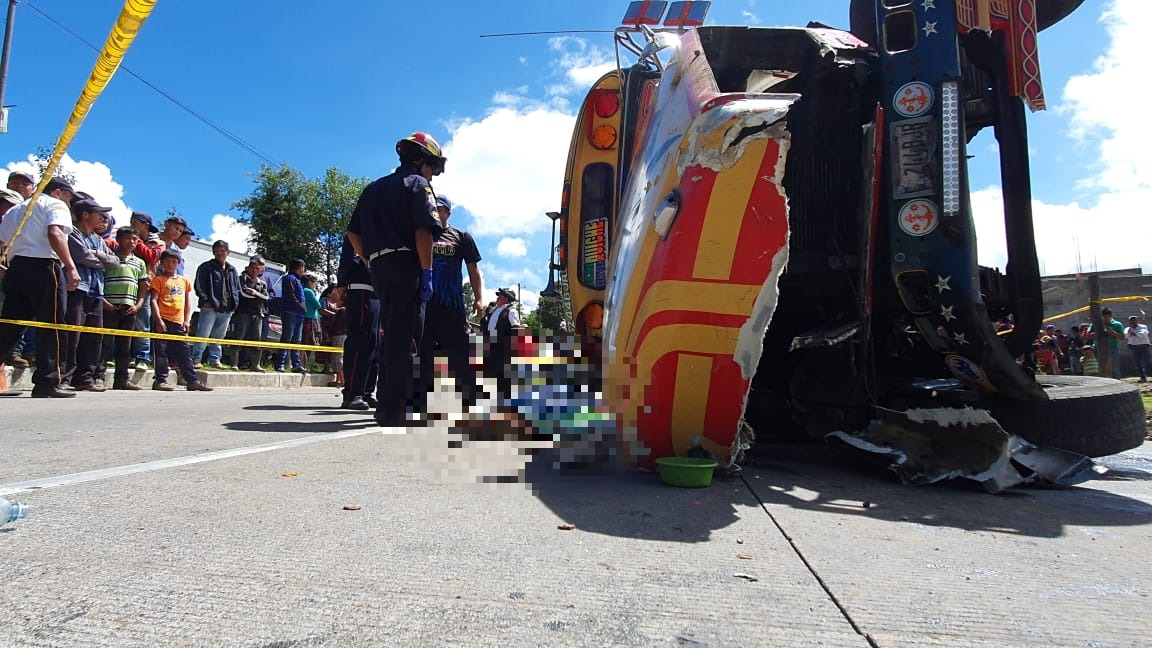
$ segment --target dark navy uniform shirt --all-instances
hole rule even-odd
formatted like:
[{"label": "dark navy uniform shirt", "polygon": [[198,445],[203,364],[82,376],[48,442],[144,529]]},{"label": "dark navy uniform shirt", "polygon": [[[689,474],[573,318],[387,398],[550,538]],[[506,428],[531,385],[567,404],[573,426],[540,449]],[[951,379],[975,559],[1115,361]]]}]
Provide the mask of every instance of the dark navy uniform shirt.
[{"label": "dark navy uniform shirt", "polygon": [[463,294],[463,264],[480,262],[481,257],[475,242],[469,233],[449,226],[433,242],[433,298],[442,305],[459,310],[466,309]]},{"label": "dark navy uniform shirt", "polygon": [[420,229],[430,229],[434,237],[441,232],[442,226],[438,218],[434,194],[428,181],[414,169],[401,167],[392,173],[369,184],[362,192],[352,215],[348,231],[361,236],[363,255],[369,256],[381,250],[406,248],[415,252],[415,230]]},{"label": "dark navy uniform shirt", "polygon": [[342,245],[337,274],[337,285],[346,287],[350,284],[359,284],[372,285],[370,270],[364,262],[357,256],[347,237],[345,237]]}]

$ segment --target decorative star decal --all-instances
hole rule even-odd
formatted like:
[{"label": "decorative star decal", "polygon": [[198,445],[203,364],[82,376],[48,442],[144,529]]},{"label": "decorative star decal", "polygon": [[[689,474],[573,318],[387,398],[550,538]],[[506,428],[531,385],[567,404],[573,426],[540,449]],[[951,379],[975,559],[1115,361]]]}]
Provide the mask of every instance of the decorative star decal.
[{"label": "decorative star decal", "polygon": [[923,0],[922,4],[922,8],[926,11],[931,9],[935,9],[934,0]]},{"label": "decorative star decal", "polygon": [[947,323],[948,322],[957,318],[953,313],[954,306],[941,307],[943,317]]},{"label": "decorative star decal", "polygon": [[936,29],[937,22],[932,22],[926,21],[924,27],[922,27],[922,31],[924,31],[926,37],[929,37],[930,35],[938,33]]},{"label": "decorative star decal", "polygon": [[935,286],[938,290],[940,294],[947,290],[951,290],[950,283],[951,276],[946,277],[938,275],[938,280]]},{"label": "decorative star decal", "polygon": [[966,339],[966,334],[957,332],[953,333],[953,337],[956,342],[962,346],[968,344],[968,341]]}]

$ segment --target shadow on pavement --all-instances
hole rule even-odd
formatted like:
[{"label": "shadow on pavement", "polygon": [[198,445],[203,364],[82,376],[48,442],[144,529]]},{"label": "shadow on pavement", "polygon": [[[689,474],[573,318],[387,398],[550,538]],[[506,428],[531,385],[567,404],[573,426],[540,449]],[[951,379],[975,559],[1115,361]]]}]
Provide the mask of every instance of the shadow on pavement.
[{"label": "shadow on pavement", "polygon": [[657,474],[634,471],[608,475],[565,473],[554,470],[543,460],[535,460],[526,469],[525,482],[535,496],[559,517],[583,531],[630,538],[691,543],[708,541],[715,530],[726,527],[747,517],[749,509],[759,516],[758,503],[745,485],[738,479],[714,479],[712,486],[698,489],[676,488],[664,485]]},{"label": "shadow on pavement", "polygon": [[[745,466],[744,477],[748,485],[770,511],[775,506],[845,515],[860,516],[897,523],[908,523],[1039,537],[1059,537],[1070,527],[1130,526],[1152,524],[1152,506],[1143,501],[1093,488],[1094,480],[1077,487],[1065,489],[1013,488],[997,495],[988,495],[973,482],[958,480],[921,487],[899,484],[890,473],[851,465],[831,456],[826,461],[813,458],[812,449],[781,445],[758,449],[751,464]],[[1124,480],[1149,479],[1148,474],[1140,470],[1126,469],[1102,479]]]},{"label": "shadow on pavement", "polygon": [[224,427],[230,430],[250,432],[313,433],[330,433],[375,427],[378,425],[370,415],[343,420],[303,421],[256,421],[252,420],[236,421],[225,423]]},{"label": "shadow on pavement", "polygon": [[269,404],[267,405],[251,405],[241,408],[247,411],[307,411],[316,414],[341,414],[354,413],[354,410],[346,410],[334,405],[330,408],[319,408],[315,405],[291,405]]}]

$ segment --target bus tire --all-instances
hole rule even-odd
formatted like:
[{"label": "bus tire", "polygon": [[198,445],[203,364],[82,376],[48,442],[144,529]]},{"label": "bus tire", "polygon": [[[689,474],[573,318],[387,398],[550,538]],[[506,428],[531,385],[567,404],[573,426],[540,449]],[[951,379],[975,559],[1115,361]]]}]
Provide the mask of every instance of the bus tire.
[{"label": "bus tire", "polygon": [[1034,444],[1059,448],[1093,457],[1111,455],[1140,446],[1145,441],[1146,429],[1145,412],[1140,392],[1134,385],[1121,381],[1091,376],[1041,376],[1036,377],[1050,398],[1046,401],[1025,402],[1001,400],[992,404],[990,412],[1008,433],[1017,435]]}]

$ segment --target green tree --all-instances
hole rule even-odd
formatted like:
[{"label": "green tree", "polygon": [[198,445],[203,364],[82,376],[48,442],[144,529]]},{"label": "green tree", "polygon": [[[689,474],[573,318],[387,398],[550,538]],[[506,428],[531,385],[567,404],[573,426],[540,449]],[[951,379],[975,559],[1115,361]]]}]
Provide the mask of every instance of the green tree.
[{"label": "green tree", "polygon": [[316,181],[317,191],[309,208],[316,221],[319,252],[323,261],[315,266],[326,274],[329,282],[334,281],[344,236],[350,221],[351,216],[362,190],[371,180],[366,177],[353,177],[343,172],[338,167],[329,167],[322,178]]},{"label": "green tree", "polygon": [[526,328],[530,329],[531,333],[534,337],[542,335],[542,325],[539,307],[530,312],[521,319],[521,325]]},{"label": "green tree", "polygon": [[555,333],[564,328],[564,312],[563,305],[559,299],[555,298],[542,297],[540,298],[537,310],[542,329]]},{"label": "green tree", "polygon": [[325,255],[320,241],[321,233],[325,223],[317,217],[319,186],[315,181],[307,179],[301,172],[287,165],[276,167],[263,165],[252,181],[257,186],[248,197],[234,203],[232,207],[248,214],[237,219],[252,228],[251,243],[256,251],[275,261],[286,263],[295,258],[303,259],[309,268],[325,267]]},{"label": "green tree", "polygon": [[469,322],[473,324],[478,324],[479,320],[471,306],[474,302],[474,292],[470,282],[465,282],[463,285],[463,293],[466,310],[466,317]]},{"label": "green tree", "polygon": [[[38,170],[37,173],[38,177],[43,177],[45,171],[50,161],[53,150],[53,146],[41,145],[33,155],[33,161],[36,165]],[[75,173],[64,165],[62,160],[53,173],[54,177],[64,179],[75,187],[76,181]],[[77,190],[83,190],[81,187]]]}]

